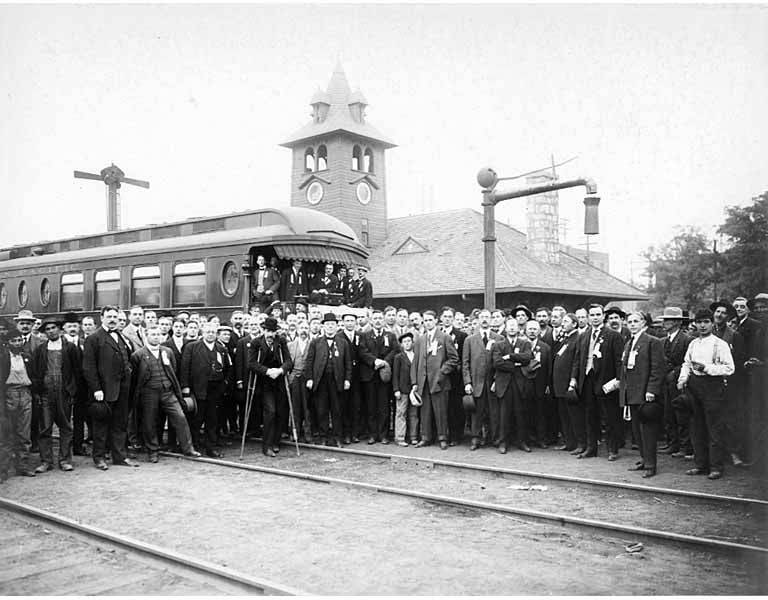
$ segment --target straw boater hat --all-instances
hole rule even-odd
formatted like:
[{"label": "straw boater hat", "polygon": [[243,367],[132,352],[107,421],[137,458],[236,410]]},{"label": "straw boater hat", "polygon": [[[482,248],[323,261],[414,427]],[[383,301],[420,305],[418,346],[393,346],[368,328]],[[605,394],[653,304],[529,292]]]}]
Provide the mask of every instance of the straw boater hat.
[{"label": "straw boater hat", "polygon": [[32,322],[37,321],[32,311],[24,309],[20,311],[17,316],[14,317],[13,320],[18,322],[23,321],[28,321]]}]

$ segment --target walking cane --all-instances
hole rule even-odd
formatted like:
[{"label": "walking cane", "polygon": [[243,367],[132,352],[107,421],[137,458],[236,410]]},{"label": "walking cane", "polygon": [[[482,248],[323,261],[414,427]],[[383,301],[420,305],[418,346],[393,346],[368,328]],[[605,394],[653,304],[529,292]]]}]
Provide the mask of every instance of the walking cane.
[{"label": "walking cane", "polygon": [[293,437],[295,442],[297,456],[300,456],[300,452],[298,442],[298,438],[296,424],[292,404],[292,400],[286,376],[283,376],[286,391],[288,400],[290,422],[291,424]]},{"label": "walking cane", "polygon": [[253,396],[255,389],[256,379],[254,371],[250,371],[249,376],[246,397],[245,413],[242,430],[241,450],[239,459],[243,461],[245,441],[252,407]]}]

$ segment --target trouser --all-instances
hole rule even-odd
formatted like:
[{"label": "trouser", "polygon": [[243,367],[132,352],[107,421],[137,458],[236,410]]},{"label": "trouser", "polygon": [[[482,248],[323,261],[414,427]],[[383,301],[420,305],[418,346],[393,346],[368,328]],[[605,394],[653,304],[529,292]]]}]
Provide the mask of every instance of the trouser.
[{"label": "trouser", "polygon": [[390,382],[385,383],[380,380],[378,373],[374,373],[372,380],[366,383],[366,398],[368,421],[368,435],[373,438],[379,441],[387,437],[389,427],[390,401],[392,387]]},{"label": "trouser", "polygon": [[[488,389],[488,385],[483,384],[482,390],[480,394],[474,396],[476,410],[470,416],[470,422],[472,441],[476,443],[480,440],[483,434],[483,426],[490,430],[489,423],[490,393]],[[496,440],[493,436],[491,439]]]},{"label": "trouser", "polygon": [[448,393],[445,389],[433,394],[429,391],[428,384],[423,387],[422,395],[421,418],[421,440],[425,443],[430,443],[434,440],[433,419],[435,424],[438,441],[447,441],[448,437],[447,397]]},{"label": "trouser", "polygon": [[394,439],[397,441],[405,441],[407,434],[409,441],[414,441],[418,439],[418,434],[419,418],[418,411],[419,407],[412,405],[408,393],[401,393],[400,398],[395,400],[396,409],[394,431]]},{"label": "trouser", "polygon": [[306,382],[303,374],[298,374],[289,384],[291,395],[291,402],[297,435],[302,436],[306,439],[310,439],[312,435],[312,426],[311,417],[309,409],[309,398],[310,394],[306,388]]},{"label": "trouser", "polygon": [[31,448],[34,452],[38,450],[39,426],[39,419],[40,407],[38,399],[32,398],[30,417],[30,431],[29,436],[31,443]]},{"label": "trouser", "polygon": [[528,417],[527,428],[528,426],[528,435],[536,442],[542,444],[546,443],[548,439],[546,415],[547,411],[547,396],[543,393],[538,393],[535,385],[535,381],[529,380],[527,384],[529,388],[526,394],[526,402],[525,406]]},{"label": "trouser", "polygon": [[662,386],[664,405],[664,428],[667,442],[673,451],[678,451],[682,449],[682,427],[678,420],[678,415],[672,404],[672,400],[677,396],[676,381],[673,376],[675,371],[672,371],[666,376]]},{"label": "trouser", "polygon": [[745,432],[746,443],[745,454],[748,460],[759,462],[761,468],[765,469],[766,465],[765,459],[768,454],[768,405],[768,389],[768,366],[754,367],[748,375],[748,392],[749,404],[747,409],[748,423]]},{"label": "trouser", "polygon": [[727,438],[728,434],[726,415],[728,408],[725,404],[725,385],[722,377],[699,376],[691,375],[688,381],[688,389],[693,397],[693,411],[692,438],[694,450],[694,461],[697,468],[705,470],[709,469],[719,471],[723,471],[728,444]]},{"label": "trouser", "polygon": [[750,381],[746,372],[737,370],[735,374],[728,378],[725,390],[724,404],[728,407],[724,414],[728,431],[728,439],[733,443],[733,447],[729,449],[740,454],[745,454],[749,446],[750,399]]},{"label": "trouser", "polygon": [[524,400],[516,383],[513,378],[509,383],[502,399],[500,410],[500,435],[501,443],[506,445],[510,443],[510,437],[512,430],[512,421],[514,417],[515,424],[516,442],[523,443],[527,441],[527,428],[525,404]]},{"label": "trouser", "polygon": [[561,418],[559,414],[560,408],[558,401],[550,391],[545,393],[543,397],[544,409],[545,437],[544,442],[553,444],[557,442],[561,428]]},{"label": "trouser", "polygon": [[233,395],[233,390],[227,387],[222,395],[221,399],[217,406],[217,424],[222,434],[227,434],[235,432],[237,428],[237,421],[235,401]]},{"label": "trouser", "polygon": [[[196,398],[197,402],[197,411],[192,420],[191,434],[193,441],[193,445],[197,448],[205,448],[206,451],[212,451],[217,441],[217,407],[221,400],[225,386],[225,381],[208,381],[205,398]],[[201,439],[201,429],[204,429],[204,434]]]},{"label": "trouser", "polygon": [[[568,405],[569,400],[564,397],[555,398],[557,405],[557,411],[560,421],[560,430],[562,433],[562,441],[568,450],[572,450],[577,447],[578,441],[573,421]],[[573,402],[578,402],[578,400],[573,400]]]},{"label": "trouser", "polygon": [[[245,381],[243,390],[237,390],[237,399],[239,411],[239,426],[241,431],[245,430],[250,433],[257,432],[262,427],[263,411],[263,404],[261,394],[256,391],[257,384],[252,383],[254,389],[251,395],[251,401],[250,414],[245,424],[249,381]],[[257,377],[253,373],[251,377]]]},{"label": "trouser", "polygon": [[567,410],[572,426],[577,448],[586,449],[587,444],[586,410],[584,401],[580,397],[575,399],[566,399]]},{"label": "trouser", "polygon": [[105,459],[107,444],[109,440],[111,458],[114,463],[119,463],[125,460],[127,452],[127,430],[130,384],[130,378],[124,378],[120,384],[120,391],[116,401],[108,403],[109,409],[106,416],[100,419],[93,418],[94,432],[93,451],[92,455],[94,462]]},{"label": "trouser", "polygon": [[365,435],[366,425],[363,416],[361,394],[361,383],[356,372],[353,372],[349,390],[343,392],[342,413],[344,435],[351,437],[361,437]]},{"label": "trouser", "polygon": [[623,435],[623,426],[621,418],[621,412],[618,402],[618,392],[613,392],[607,396],[601,393],[598,395],[595,391],[596,383],[592,374],[585,379],[582,390],[584,402],[587,437],[587,451],[596,453],[601,433],[601,412],[605,419],[606,429],[606,443],[609,454],[618,453],[619,446]]},{"label": "trouser", "polygon": [[274,293],[269,294],[262,292],[253,292],[253,302],[259,305],[259,306],[262,311],[266,308],[273,302],[277,299]]},{"label": "trouser", "polygon": [[87,396],[78,392],[77,396],[73,400],[73,414],[72,418],[73,438],[73,446],[76,452],[79,452],[86,440],[85,432],[86,425],[88,432],[88,436],[92,437],[92,433],[93,427],[91,418],[87,415]]},{"label": "trouser", "polygon": [[332,437],[335,441],[340,441],[342,434],[342,419],[341,400],[342,394],[339,392],[335,378],[332,374],[326,372],[322,376],[313,394],[314,401],[317,409],[319,434],[321,438],[328,439]]},{"label": "trouser", "polygon": [[52,434],[54,422],[59,430],[59,463],[72,462],[72,440],[73,434],[71,417],[72,409],[72,399],[66,391],[53,389],[41,395],[40,425],[39,442],[38,440],[41,461],[53,465],[53,453]]},{"label": "trouser", "polygon": [[129,398],[127,429],[127,440],[129,446],[143,446],[143,437],[141,433],[142,429],[141,414],[140,408],[134,404],[133,398]]},{"label": "trouser", "polygon": [[31,441],[32,398],[29,386],[21,387],[7,387],[6,392],[5,406],[7,423],[6,427],[10,437],[9,444],[16,469],[28,469],[30,461]]},{"label": "trouser", "polygon": [[262,451],[266,452],[270,448],[277,447],[279,443],[281,432],[279,425],[282,421],[282,415],[280,411],[284,408],[281,399],[284,395],[279,386],[283,386],[283,381],[282,376],[277,379],[266,382],[260,388],[262,402],[263,414]]},{"label": "trouser", "polygon": [[657,446],[661,425],[657,422],[642,423],[639,418],[639,410],[641,405],[637,404],[632,404],[630,408],[631,425],[638,445],[641,459],[643,464],[646,469],[656,469],[657,465]]},{"label": "trouser", "polygon": [[140,404],[142,414],[143,432],[145,444],[149,453],[158,453],[160,442],[155,424],[158,420],[158,415],[162,413],[167,416],[170,425],[169,430],[175,431],[182,452],[187,453],[194,449],[191,439],[191,433],[184,413],[175,394],[172,390],[150,389],[146,388],[141,391]]},{"label": "trouser", "polygon": [[0,483],[10,476],[12,469],[12,437],[7,416],[5,400],[3,398],[0,402]]},{"label": "trouser", "polygon": [[464,435],[466,420],[466,416],[463,405],[462,394],[461,375],[457,378],[452,376],[452,388],[448,393],[448,404],[447,408],[448,414],[449,439],[456,444],[461,443]]}]

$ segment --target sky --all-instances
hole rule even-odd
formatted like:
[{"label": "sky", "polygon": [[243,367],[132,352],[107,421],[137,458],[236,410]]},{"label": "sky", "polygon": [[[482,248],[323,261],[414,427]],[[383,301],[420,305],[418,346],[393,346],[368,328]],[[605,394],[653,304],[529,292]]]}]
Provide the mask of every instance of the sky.
[{"label": "sky", "polygon": [[[613,274],[642,283],[640,253],[649,246],[664,244],[681,227],[694,226],[711,235],[723,220],[725,206],[745,205],[768,188],[768,110],[768,7],[760,5],[565,5],[479,4],[53,5],[0,5],[0,247],[103,231],[106,227],[105,185],[97,181],[73,179],[73,170],[97,172],[114,161],[129,177],[151,181],[150,190],[124,185],[121,191],[123,228],[290,203],[290,150],[277,145],[309,120],[311,96],[318,87],[325,89],[339,60],[353,90],[359,87],[368,100],[367,120],[398,145],[386,153],[389,217],[467,207],[481,209],[476,173],[487,166],[508,177],[578,156],[557,171],[561,179],[590,176],[599,186],[601,234],[591,239],[592,247],[609,252]],[[567,228],[564,243],[583,244],[583,188],[560,191],[560,216]],[[498,219],[525,230],[524,199],[499,204]],[[504,190],[524,184],[520,181],[499,185]]]}]

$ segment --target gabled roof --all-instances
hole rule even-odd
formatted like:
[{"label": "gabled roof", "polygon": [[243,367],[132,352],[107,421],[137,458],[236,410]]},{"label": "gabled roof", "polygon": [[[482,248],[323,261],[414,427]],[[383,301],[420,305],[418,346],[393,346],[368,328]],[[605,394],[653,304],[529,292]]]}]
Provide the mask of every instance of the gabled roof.
[{"label": "gabled roof", "polygon": [[[472,208],[396,218],[388,220],[388,236],[383,244],[372,250],[369,260],[372,268],[369,274],[377,297],[393,297],[454,294],[482,294],[484,287],[483,256],[483,215]],[[497,221],[496,226],[496,293],[524,291],[610,297],[617,300],[648,299],[644,292],[584,261],[570,255],[561,248],[559,265],[550,265],[536,258],[526,249],[526,234]],[[403,253],[401,249],[409,239],[416,240],[425,251]]]},{"label": "gabled roof", "polygon": [[322,122],[310,122],[291,135],[279,145],[286,147],[291,147],[305,140],[319,136],[339,131],[347,132],[382,144],[387,148],[396,147],[394,143],[366,121],[359,122],[354,119],[349,105],[354,102],[365,102],[365,98],[359,90],[352,94],[351,90],[342,66],[338,62],[324,96],[316,92],[312,99],[313,103],[321,98],[330,104],[327,115]]}]

